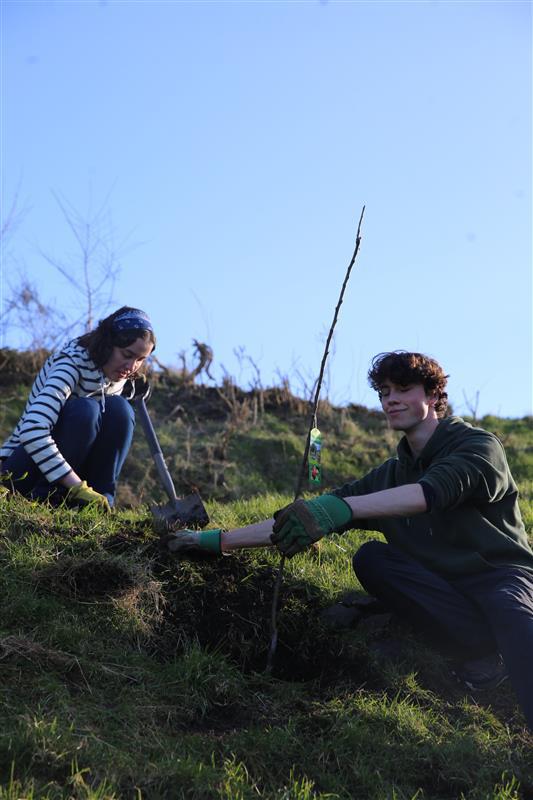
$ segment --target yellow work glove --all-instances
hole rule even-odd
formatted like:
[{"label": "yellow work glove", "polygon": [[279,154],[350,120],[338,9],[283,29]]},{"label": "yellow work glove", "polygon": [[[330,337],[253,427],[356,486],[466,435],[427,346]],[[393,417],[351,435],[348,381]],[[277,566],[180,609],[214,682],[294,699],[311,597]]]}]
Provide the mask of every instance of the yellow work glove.
[{"label": "yellow work glove", "polygon": [[93,504],[101,510],[105,512],[110,512],[111,510],[107,497],[97,492],[89,486],[84,479],[81,483],[69,488],[66,498],[68,504],[83,507],[88,506]]}]

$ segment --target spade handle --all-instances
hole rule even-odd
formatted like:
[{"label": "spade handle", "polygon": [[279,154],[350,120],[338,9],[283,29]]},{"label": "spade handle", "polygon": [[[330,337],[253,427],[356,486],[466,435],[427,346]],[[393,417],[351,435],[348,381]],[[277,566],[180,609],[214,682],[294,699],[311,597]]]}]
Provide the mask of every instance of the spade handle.
[{"label": "spade handle", "polygon": [[138,397],[133,401],[135,406],[146,438],[163,487],[171,501],[177,500],[175,487],[166,464],[151,420],[146,407],[144,397]]}]

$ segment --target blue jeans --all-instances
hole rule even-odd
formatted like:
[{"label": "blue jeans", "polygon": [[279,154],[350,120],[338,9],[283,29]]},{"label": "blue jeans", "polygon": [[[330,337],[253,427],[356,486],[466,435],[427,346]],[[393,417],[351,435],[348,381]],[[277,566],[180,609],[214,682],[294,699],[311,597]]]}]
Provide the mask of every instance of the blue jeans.
[{"label": "blue jeans", "polygon": [[417,628],[430,635],[434,642],[452,650],[455,656],[466,660],[497,651],[502,655],[512,683],[529,727],[533,730],[533,589],[533,575],[528,570],[509,566],[494,567],[482,573],[446,579],[428,569],[393,546],[379,541],[368,541],[358,550],[353,559],[354,571],[365,590],[376,597],[385,605],[407,619]]},{"label": "blue jeans", "polygon": [[[96,491],[106,496],[110,504],[114,504],[117,480],[131,444],[135,423],[134,411],[130,403],[120,396],[105,396],[105,412],[102,408],[100,398],[71,398],[64,406],[52,431],[52,435],[60,452],[76,473]],[[2,472],[10,473],[15,490],[32,499],[46,499],[56,491],[58,499],[64,496],[63,487],[48,482],[21,444],[2,464]]]}]

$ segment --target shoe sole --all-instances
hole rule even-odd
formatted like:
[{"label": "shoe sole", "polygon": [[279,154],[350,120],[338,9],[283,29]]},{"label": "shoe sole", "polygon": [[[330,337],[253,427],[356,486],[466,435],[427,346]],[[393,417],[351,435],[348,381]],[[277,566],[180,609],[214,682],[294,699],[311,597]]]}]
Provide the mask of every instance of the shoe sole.
[{"label": "shoe sole", "polygon": [[508,674],[504,674],[485,683],[479,684],[461,678],[454,673],[452,673],[458,683],[473,692],[480,692],[492,690],[498,687],[508,679]]}]

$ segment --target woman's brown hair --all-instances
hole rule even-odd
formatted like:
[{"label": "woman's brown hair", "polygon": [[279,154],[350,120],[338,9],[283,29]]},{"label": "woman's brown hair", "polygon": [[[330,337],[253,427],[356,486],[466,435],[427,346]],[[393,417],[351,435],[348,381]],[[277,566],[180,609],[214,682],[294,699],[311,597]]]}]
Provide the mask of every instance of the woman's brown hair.
[{"label": "woman's brown hair", "polygon": [[[114,347],[128,347],[140,338],[152,344],[154,350],[156,345],[156,339],[150,323],[146,314],[140,310],[132,307],[123,306],[104,319],[99,321],[98,326],[93,330],[77,338],[78,344],[86,348],[91,359],[98,368],[103,367],[109,359]],[[116,320],[127,315],[133,316],[138,322],[139,327],[130,327],[124,330],[118,330]],[[143,326],[143,320],[146,320],[146,327]]]}]

